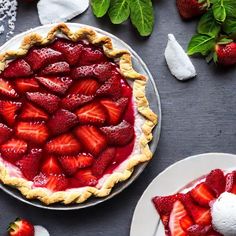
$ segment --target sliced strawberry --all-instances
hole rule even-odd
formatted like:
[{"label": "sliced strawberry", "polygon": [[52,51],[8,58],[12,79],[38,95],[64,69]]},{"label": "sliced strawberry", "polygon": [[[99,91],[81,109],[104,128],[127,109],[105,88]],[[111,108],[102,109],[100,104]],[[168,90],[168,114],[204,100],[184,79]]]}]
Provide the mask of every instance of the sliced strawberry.
[{"label": "sliced strawberry", "polygon": [[128,144],[134,137],[134,129],[127,121],[123,120],[121,123],[116,126],[108,126],[100,128],[101,131],[106,135],[108,142],[110,145],[123,146]]},{"label": "sliced strawberry", "polygon": [[104,99],[100,100],[100,103],[105,107],[108,114],[108,123],[111,125],[116,125],[121,122],[121,118],[123,114],[128,102],[128,98],[122,98],[115,102],[109,99]]},{"label": "sliced strawberry", "polygon": [[47,120],[48,118],[48,116],[46,112],[45,112],[41,109],[35,106],[30,103],[26,103],[23,108],[21,113],[20,116],[21,119],[32,120]]},{"label": "sliced strawberry", "polygon": [[66,74],[70,72],[70,67],[68,63],[66,62],[57,62],[52,64],[51,64],[45,67],[41,72],[42,75],[56,75],[60,74],[58,75]]},{"label": "sliced strawberry", "polygon": [[70,65],[75,65],[78,61],[80,57],[82,50],[82,44],[80,43],[74,43],[68,40],[64,39],[59,39],[55,41],[52,46],[53,48],[54,49],[62,53],[66,60]]},{"label": "sliced strawberry", "polygon": [[30,142],[37,143],[35,144],[40,144],[44,143],[47,139],[49,135],[47,127],[44,122],[19,122],[16,127],[16,133],[18,137]]},{"label": "sliced strawberry", "polygon": [[88,46],[89,47],[83,47],[83,48],[79,62],[79,65],[90,65],[92,64],[106,62],[107,60],[106,56],[104,54],[100,49],[96,49]]},{"label": "sliced strawberry", "polygon": [[216,197],[219,197],[221,193],[223,193],[224,192],[226,183],[225,178],[223,171],[219,169],[214,169],[216,170],[213,170],[207,175],[205,183],[216,193]]},{"label": "sliced strawberry", "polygon": [[80,106],[85,104],[93,100],[94,98],[95,97],[91,96],[76,94],[69,94],[69,95],[62,99],[61,104],[62,108],[66,109],[70,111],[72,111],[79,107]]},{"label": "sliced strawberry", "polygon": [[74,79],[78,79],[86,77],[92,77],[94,74],[94,65],[90,65],[88,66],[82,66],[76,67],[71,70],[71,77]]},{"label": "sliced strawberry", "polygon": [[180,221],[182,218],[187,216],[187,211],[186,211],[184,206],[181,202],[181,201],[178,200],[173,204],[173,208],[170,215],[169,223],[169,227],[171,234],[171,235],[186,236],[187,236],[187,234],[181,226]]},{"label": "sliced strawberry", "polygon": [[21,158],[16,164],[20,169],[25,177],[29,180],[33,180],[33,179],[38,173],[40,165],[40,163],[42,156],[42,149],[32,149],[29,154],[26,155]]},{"label": "sliced strawberry", "polygon": [[30,64],[31,68],[35,71],[38,70],[46,65],[60,61],[63,59],[63,54],[50,48],[43,47],[45,48],[35,48],[31,49],[26,57],[26,61]]},{"label": "sliced strawberry", "polygon": [[39,89],[39,85],[37,81],[36,82],[35,78],[20,78],[15,80],[15,85],[18,92],[22,93],[29,92],[33,92],[38,90]]},{"label": "sliced strawberry", "polygon": [[79,122],[76,115],[67,110],[61,109],[59,110],[57,110],[55,114],[52,116],[48,122],[48,126],[52,134],[55,135],[63,133],[67,131]]},{"label": "sliced strawberry", "polygon": [[103,150],[104,150],[107,144],[106,138],[105,137],[99,129],[93,126],[79,126],[75,131],[77,136],[82,143],[88,151],[89,152],[96,156]]},{"label": "sliced strawberry", "polygon": [[7,78],[23,77],[32,75],[33,73],[30,66],[25,60],[21,59],[16,59],[8,64],[7,69],[6,67],[3,73],[4,77]]},{"label": "sliced strawberry", "polygon": [[2,123],[0,123],[0,144],[1,144],[5,142],[9,139],[12,134],[13,130],[4,124]]},{"label": "sliced strawberry", "polygon": [[79,143],[75,137],[70,134],[63,134],[51,140],[46,144],[46,148],[48,152],[53,153],[60,155],[68,155],[80,152],[81,148],[81,144]]},{"label": "sliced strawberry", "polygon": [[96,102],[92,102],[76,110],[75,113],[77,115],[78,119],[81,124],[90,124],[101,125],[105,123],[107,117],[106,112],[104,108],[100,103]]},{"label": "sliced strawberry", "polygon": [[113,97],[111,98],[117,99],[121,97],[121,84],[120,77],[118,76],[112,76],[111,78],[106,81],[105,82],[97,91],[96,94],[98,96],[104,96]]},{"label": "sliced strawberry", "polygon": [[116,151],[116,149],[114,148],[107,148],[100,154],[94,163],[92,167],[92,173],[96,176],[102,176],[107,168],[107,167],[111,165],[115,157]]},{"label": "sliced strawberry", "polygon": [[15,98],[19,96],[17,93],[10,84],[9,82],[1,78],[0,79],[0,94],[7,96],[11,98]]},{"label": "sliced strawberry", "polygon": [[164,196],[157,196],[152,199],[153,202],[161,218],[163,223],[166,228],[168,227],[169,220],[169,216],[172,210],[173,206],[174,203],[178,200],[180,200],[182,195],[180,194],[174,194],[176,195]]},{"label": "sliced strawberry", "polygon": [[71,85],[72,81],[69,77],[36,77],[36,78],[38,81],[52,92],[54,92],[60,94],[64,94],[69,87]]},{"label": "sliced strawberry", "polygon": [[209,203],[216,198],[215,197],[215,196],[211,189],[204,183],[200,183],[194,188],[190,191],[190,193],[193,199],[200,205],[205,207],[209,207]]},{"label": "sliced strawberry", "polygon": [[33,236],[35,235],[35,231],[34,227],[31,222],[27,221],[29,220],[17,218],[15,221],[10,223],[8,229],[8,235],[11,236]]},{"label": "sliced strawberry", "polygon": [[232,172],[227,174],[226,177],[226,185],[225,190],[226,192],[230,192],[236,194],[236,171],[234,171]]},{"label": "sliced strawberry", "polygon": [[96,186],[98,182],[98,181],[97,177],[93,175],[90,169],[82,169],[80,170],[76,173],[74,177],[78,180],[78,185],[81,186]]},{"label": "sliced strawberry", "polygon": [[97,64],[94,66],[93,75],[97,78],[98,78],[100,82],[104,82],[112,76],[116,74],[118,74],[117,67],[114,63],[109,62],[105,62],[107,63]]},{"label": "sliced strawberry", "polygon": [[56,157],[52,156],[47,156],[47,157],[43,163],[42,166],[41,170],[42,172],[43,173],[47,175],[54,174],[62,174],[62,171],[59,163]]},{"label": "sliced strawberry", "polygon": [[41,174],[35,177],[34,180],[34,185],[37,187],[45,187],[54,192],[66,190],[66,189],[68,186],[68,182],[67,178],[63,175],[54,174],[46,175],[45,175],[41,173]]},{"label": "sliced strawberry", "polygon": [[70,94],[76,94],[90,95],[94,95],[100,86],[100,85],[96,80],[89,78],[85,78],[87,79],[82,79],[80,80],[76,83],[74,85],[70,91]]},{"label": "sliced strawberry", "polygon": [[181,228],[185,231],[191,226],[193,225],[193,222],[189,215],[187,215],[183,217],[180,219],[180,222]]},{"label": "sliced strawberry", "polygon": [[83,168],[89,167],[93,164],[94,160],[93,156],[90,154],[82,153],[75,156],[63,156],[59,157],[59,160],[63,169],[68,175],[72,175],[77,172],[78,169]]},{"label": "sliced strawberry", "polygon": [[21,107],[22,103],[18,102],[8,101],[4,101],[0,100],[0,114],[9,125],[13,125],[17,116],[17,112]]},{"label": "sliced strawberry", "polygon": [[211,224],[211,215],[210,208],[201,207],[195,204],[192,199],[190,195],[191,194],[184,194],[181,200],[183,202],[186,209],[192,217],[195,223],[197,224],[206,226]]},{"label": "sliced strawberry", "polygon": [[[210,235],[208,234],[211,228],[211,226],[194,225],[193,225],[187,229],[188,235],[191,236],[203,236]],[[212,234],[211,236],[213,236]]]},{"label": "sliced strawberry", "polygon": [[22,140],[16,139],[13,138],[2,145],[0,151],[1,149],[1,153],[5,159],[6,159],[10,162],[16,162],[20,157],[26,153],[28,145],[27,144],[27,143]]},{"label": "sliced strawberry", "polygon": [[58,109],[60,100],[57,96],[50,94],[36,92],[34,93],[29,93],[29,91],[26,95],[28,99],[47,111],[47,112],[52,113],[56,111]]}]

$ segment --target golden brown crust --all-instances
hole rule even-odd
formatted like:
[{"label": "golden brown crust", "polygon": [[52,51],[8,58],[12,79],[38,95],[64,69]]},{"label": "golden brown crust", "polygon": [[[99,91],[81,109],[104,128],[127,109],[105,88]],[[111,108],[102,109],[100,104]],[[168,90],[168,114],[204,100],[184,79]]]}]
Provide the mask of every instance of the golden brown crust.
[{"label": "golden brown crust", "polygon": [[86,187],[77,189],[58,192],[53,193],[45,188],[32,188],[32,182],[26,180],[22,178],[11,177],[8,172],[6,166],[0,163],[0,180],[5,184],[10,185],[20,190],[20,191],[27,199],[34,199],[36,198],[48,205],[57,202],[61,202],[65,204],[76,203],[81,203],[87,200],[91,196],[104,197],[109,195],[114,185],[119,182],[127,180],[131,175],[135,166],[143,162],[149,161],[152,157],[152,152],[150,151],[148,143],[152,140],[152,131],[157,123],[157,115],[150,109],[148,101],[145,95],[145,88],[147,80],[145,76],[138,73],[132,68],[131,54],[126,50],[115,49],[110,38],[106,36],[102,36],[96,33],[93,29],[86,27],[80,28],[75,32],[71,31],[66,24],[62,23],[54,27],[53,27],[45,38],[36,33],[31,33],[24,38],[21,47],[15,51],[8,51],[0,55],[0,71],[4,70],[5,67],[8,60],[27,54],[28,50],[34,45],[45,45],[53,41],[59,32],[73,41],[86,40],[93,44],[102,46],[106,56],[110,58],[118,59],[121,73],[128,79],[133,79],[133,90],[135,103],[139,112],[145,119],[142,129],[142,133],[139,139],[139,144],[140,154],[134,155],[122,164],[125,169],[120,172],[114,172],[107,178],[100,188],[90,187]]}]

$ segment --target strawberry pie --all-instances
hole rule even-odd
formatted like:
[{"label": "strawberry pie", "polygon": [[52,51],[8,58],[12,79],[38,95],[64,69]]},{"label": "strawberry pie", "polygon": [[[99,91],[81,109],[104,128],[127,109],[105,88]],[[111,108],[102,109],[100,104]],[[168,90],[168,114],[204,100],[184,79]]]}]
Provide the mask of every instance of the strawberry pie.
[{"label": "strawberry pie", "polygon": [[204,176],[197,180],[191,183],[176,194],[168,196],[157,196],[153,198],[153,202],[160,216],[162,222],[165,228],[166,235],[177,236],[218,236],[222,235],[227,236],[231,236],[236,235],[236,171],[228,172],[224,172],[219,169],[214,169],[206,176]]},{"label": "strawberry pie", "polygon": [[65,204],[85,202],[90,196],[104,197],[108,195],[115,184],[129,178],[135,166],[151,159],[152,153],[149,148],[148,144],[152,139],[152,130],[157,122],[157,117],[149,107],[145,94],[146,77],[133,70],[130,53],[126,50],[114,49],[110,38],[99,34],[89,28],[81,28],[74,32],[69,29],[65,24],[60,24],[52,29],[45,38],[36,33],[31,33],[25,37],[20,48],[15,51],[8,51],[0,55],[0,179],[2,183],[17,188],[27,199],[38,199],[46,204],[61,202]]}]

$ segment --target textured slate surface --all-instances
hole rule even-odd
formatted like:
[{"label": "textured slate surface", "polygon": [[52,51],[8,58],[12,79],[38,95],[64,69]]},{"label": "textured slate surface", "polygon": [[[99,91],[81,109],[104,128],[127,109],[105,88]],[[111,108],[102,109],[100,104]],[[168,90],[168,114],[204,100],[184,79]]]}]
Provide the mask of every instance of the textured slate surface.
[{"label": "textured slate surface", "polygon": [[[207,65],[203,59],[192,59],[198,71],[198,77],[188,82],[182,83],[175,80],[170,74],[165,63],[163,55],[168,33],[174,33],[179,42],[185,47],[195,29],[196,22],[185,23],[180,20],[176,10],[174,0],[168,1],[160,0],[155,2],[156,23],[154,32],[150,38],[144,40],[138,36],[128,22],[119,26],[113,26],[106,18],[99,20],[95,19],[90,10],[72,21],[79,22],[99,27],[118,36],[130,45],[142,58],[147,64],[154,77],[161,96],[163,118],[161,138],[154,158],[140,177],[127,189],[117,197],[93,208],[70,212],[55,212],[37,209],[26,205],[11,198],[4,193],[0,193],[0,235],[4,235],[7,223],[18,216],[30,218],[34,223],[43,225],[50,231],[52,236],[61,235],[67,236],[78,235],[83,236],[114,235],[125,236],[129,235],[129,229],[134,209],[137,202],[142,193],[155,176],[171,164],[187,156],[207,152],[220,152],[235,153],[236,124],[235,120],[236,114],[236,97],[235,93],[236,87],[236,69],[226,70],[217,68],[213,65]],[[15,34],[36,26],[40,24],[37,15],[35,5],[29,5],[20,3]],[[0,37],[0,44],[4,43],[4,37]]]}]

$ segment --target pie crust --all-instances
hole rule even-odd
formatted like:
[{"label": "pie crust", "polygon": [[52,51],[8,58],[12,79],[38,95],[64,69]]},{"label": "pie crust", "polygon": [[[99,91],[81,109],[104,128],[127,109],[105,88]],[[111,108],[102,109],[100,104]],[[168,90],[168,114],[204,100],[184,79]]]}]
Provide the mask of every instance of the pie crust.
[{"label": "pie crust", "polygon": [[153,139],[152,130],[158,122],[158,116],[150,109],[148,101],[145,94],[145,89],[148,78],[145,76],[136,72],[132,66],[132,60],[130,52],[127,50],[122,50],[113,48],[112,40],[109,37],[98,34],[92,29],[88,27],[83,27],[74,32],[70,30],[68,26],[64,23],[58,25],[53,27],[45,38],[36,33],[31,33],[25,36],[19,49],[17,50],[10,50],[0,55],[0,71],[3,71],[8,61],[27,54],[28,50],[35,45],[45,45],[50,43],[58,36],[62,35],[73,41],[84,40],[94,45],[102,46],[105,55],[109,58],[115,59],[119,64],[120,72],[125,78],[133,81],[133,94],[135,106],[137,107],[138,112],[145,120],[141,129],[142,133],[139,139],[139,147],[140,153],[133,155],[121,164],[122,166],[122,171],[115,171],[106,178],[103,184],[99,188],[93,187],[84,187],[76,189],[71,189],[64,191],[53,192],[45,188],[31,188],[32,182],[22,178],[10,176],[8,168],[0,161],[0,179],[2,183],[16,188],[28,199],[37,199],[47,205],[58,202],[65,204],[76,203],[81,203],[85,201],[91,196],[102,197],[108,196],[116,183],[127,180],[131,175],[135,166],[141,163],[149,161],[153,155],[149,147],[149,142]]}]

